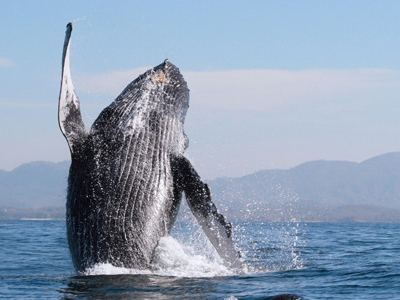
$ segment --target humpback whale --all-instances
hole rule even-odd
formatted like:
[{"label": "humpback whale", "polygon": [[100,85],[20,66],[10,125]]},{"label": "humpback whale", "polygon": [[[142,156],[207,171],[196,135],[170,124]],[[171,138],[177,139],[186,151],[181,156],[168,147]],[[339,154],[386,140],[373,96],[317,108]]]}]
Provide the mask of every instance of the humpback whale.
[{"label": "humpback whale", "polygon": [[188,144],[188,139],[184,132],[184,123],[189,104],[189,89],[179,69],[167,60],[146,72],[130,83],[114,101],[100,113],[89,131],[85,127],[80,110],[80,102],[75,93],[71,77],[69,56],[72,24],[67,24],[62,60],[62,74],[58,114],[60,128],[67,141],[71,155],[71,164],[69,174],[66,207],[67,238],[74,267],[78,272],[82,272],[98,263],[109,263],[118,267],[142,269],[148,268],[159,239],[169,234],[174,224],[179,208],[183,193],[192,212],[208,238],[226,265],[239,270],[243,265],[240,253],[237,249],[232,237],[232,227],[218,211],[212,200],[209,187],[200,177],[184,154]]}]

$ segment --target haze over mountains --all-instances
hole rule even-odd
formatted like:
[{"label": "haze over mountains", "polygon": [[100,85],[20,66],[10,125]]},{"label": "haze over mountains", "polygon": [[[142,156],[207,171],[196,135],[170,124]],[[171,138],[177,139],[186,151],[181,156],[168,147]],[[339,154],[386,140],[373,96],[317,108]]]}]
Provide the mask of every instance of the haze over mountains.
[{"label": "haze over mountains", "polygon": [[[226,207],[226,212],[239,218],[279,220],[283,221],[292,219],[314,221],[400,221],[400,152],[383,154],[360,163],[341,161],[311,161],[288,170],[265,170],[244,177],[232,179],[222,178],[210,182],[215,199],[220,199],[222,203],[229,203]],[[241,215],[235,216],[238,211]]]},{"label": "haze over mountains", "polygon": [[[287,170],[265,170],[239,178],[219,178],[208,182],[211,188],[213,199],[221,211],[231,220],[235,219],[261,221],[400,221],[400,151],[377,156],[360,163],[341,161],[311,161]],[[70,161],[60,163],[36,162],[25,164],[9,172],[0,170],[0,219],[39,218],[63,218],[65,214],[65,202],[67,179]]]}]

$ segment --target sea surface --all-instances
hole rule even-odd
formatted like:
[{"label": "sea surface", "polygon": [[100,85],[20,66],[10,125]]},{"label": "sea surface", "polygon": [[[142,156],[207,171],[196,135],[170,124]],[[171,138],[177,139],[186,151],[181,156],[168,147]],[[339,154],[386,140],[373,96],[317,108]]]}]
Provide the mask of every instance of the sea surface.
[{"label": "sea surface", "polygon": [[0,299],[219,299],[223,300],[266,299],[273,296],[289,293],[298,295],[300,299],[400,299],[400,223],[267,223],[242,222],[235,224],[236,240],[244,255],[247,267],[240,272],[229,270],[223,265],[197,225],[191,222],[182,221],[176,225],[170,237],[160,240],[151,269],[144,271],[118,268],[105,264],[96,266],[84,274],[75,274],[67,247],[65,221],[22,220],[18,221],[0,221]]}]

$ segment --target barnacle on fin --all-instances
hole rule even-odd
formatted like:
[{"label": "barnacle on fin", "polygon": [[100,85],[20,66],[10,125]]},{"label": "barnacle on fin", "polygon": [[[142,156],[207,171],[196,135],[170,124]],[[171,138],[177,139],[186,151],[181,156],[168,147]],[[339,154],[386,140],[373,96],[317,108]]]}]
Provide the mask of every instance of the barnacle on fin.
[{"label": "barnacle on fin", "polygon": [[166,76],[165,74],[161,69],[156,75],[152,76],[152,78],[155,83],[159,83],[160,82],[165,83],[166,81]]}]

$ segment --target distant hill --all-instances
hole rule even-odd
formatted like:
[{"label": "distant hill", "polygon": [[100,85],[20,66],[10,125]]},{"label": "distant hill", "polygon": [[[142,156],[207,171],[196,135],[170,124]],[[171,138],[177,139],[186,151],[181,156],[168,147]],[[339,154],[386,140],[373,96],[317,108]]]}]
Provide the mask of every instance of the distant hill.
[{"label": "distant hill", "polygon": [[0,170],[0,206],[19,208],[36,208],[56,206],[63,206],[65,202],[65,197],[66,193],[68,173],[70,162],[66,161],[60,163],[42,162],[35,162],[24,164],[17,168],[9,172]]},{"label": "distant hill", "polygon": [[210,182],[214,199],[218,199],[227,215],[237,218],[280,220],[337,221],[345,220],[362,221],[400,221],[400,151],[377,156],[360,163],[341,161],[314,161],[305,163],[288,170],[265,170],[239,178],[221,178]]},{"label": "distant hill", "polygon": [[65,206],[48,207],[40,208],[22,208],[8,207],[0,206],[0,220],[5,219],[61,219],[65,219]]},{"label": "distant hill", "polygon": [[[400,151],[374,157],[361,163],[341,161],[311,161],[287,170],[265,170],[239,178],[219,178],[209,182],[214,200],[221,211],[230,219],[285,221],[295,220],[316,221],[400,221]],[[29,217],[42,218],[54,217],[59,218],[64,215],[64,210],[69,162],[60,163],[36,162],[22,165],[10,172],[0,170],[0,219]]]}]

